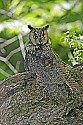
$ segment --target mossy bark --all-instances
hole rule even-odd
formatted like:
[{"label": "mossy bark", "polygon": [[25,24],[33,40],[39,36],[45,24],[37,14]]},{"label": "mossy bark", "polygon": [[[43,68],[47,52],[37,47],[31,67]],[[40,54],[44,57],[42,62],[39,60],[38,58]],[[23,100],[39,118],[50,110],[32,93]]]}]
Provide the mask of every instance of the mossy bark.
[{"label": "mossy bark", "polygon": [[[2,81],[1,80],[0,87],[0,124],[3,125],[82,125],[83,123],[83,104],[82,100],[83,90],[83,81],[82,83],[83,77],[83,65],[79,66],[74,68],[69,66],[65,64],[60,60],[55,62],[58,63],[55,65],[57,73],[56,71],[55,73],[54,78],[51,76],[53,80],[55,80],[56,81],[48,84],[45,84],[38,81],[35,74],[26,72],[17,74]],[[72,79],[74,80],[74,84],[72,85],[71,84]],[[58,69],[57,65],[59,66],[60,64],[60,69]],[[76,90],[74,94],[74,88],[78,90],[77,91]],[[58,56],[56,54],[57,58],[58,60]],[[72,86],[73,86],[73,90],[72,91]],[[69,75],[70,77],[67,76]],[[62,72],[63,70],[63,74]]]}]

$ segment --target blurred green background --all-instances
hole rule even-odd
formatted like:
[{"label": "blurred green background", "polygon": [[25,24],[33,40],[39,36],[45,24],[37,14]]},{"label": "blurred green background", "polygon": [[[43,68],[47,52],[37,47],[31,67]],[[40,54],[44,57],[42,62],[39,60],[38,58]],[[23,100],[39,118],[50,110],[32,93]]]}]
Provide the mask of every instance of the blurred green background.
[{"label": "blurred green background", "polygon": [[[48,30],[50,40],[52,44],[53,49],[59,54],[62,59],[62,60],[71,65],[74,63],[70,63],[68,60],[70,57],[71,55],[73,58],[72,49],[67,42],[64,41],[65,36],[65,32],[69,31],[72,32],[76,32],[76,34],[83,34],[83,0],[37,0],[0,0],[0,80],[4,79],[5,78],[18,72],[20,72],[24,71],[24,60],[25,56],[24,45],[27,41],[28,34],[29,30],[27,26],[29,24],[30,24],[34,27],[40,27],[44,26],[48,24],[50,25],[49,32]],[[75,63],[76,63],[75,59],[74,62]]]}]

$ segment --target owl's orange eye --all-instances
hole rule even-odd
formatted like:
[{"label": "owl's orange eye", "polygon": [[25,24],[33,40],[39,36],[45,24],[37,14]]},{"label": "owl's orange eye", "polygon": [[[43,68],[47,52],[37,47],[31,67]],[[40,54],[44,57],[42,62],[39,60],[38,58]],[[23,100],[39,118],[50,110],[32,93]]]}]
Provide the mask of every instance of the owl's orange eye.
[{"label": "owl's orange eye", "polygon": [[33,35],[34,39],[37,39],[39,37],[34,35],[34,37]]}]

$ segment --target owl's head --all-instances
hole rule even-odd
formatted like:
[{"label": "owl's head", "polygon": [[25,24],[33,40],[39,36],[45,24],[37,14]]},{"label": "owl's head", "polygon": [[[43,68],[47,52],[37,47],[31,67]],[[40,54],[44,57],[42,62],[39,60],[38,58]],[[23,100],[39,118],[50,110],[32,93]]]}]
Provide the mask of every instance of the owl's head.
[{"label": "owl's head", "polygon": [[47,31],[49,27],[49,25],[46,26],[42,28],[34,28],[30,25],[28,25],[29,30],[30,28],[29,38],[30,42],[34,45],[37,46],[35,45],[40,46],[46,44],[48,41],[48,32]]}]

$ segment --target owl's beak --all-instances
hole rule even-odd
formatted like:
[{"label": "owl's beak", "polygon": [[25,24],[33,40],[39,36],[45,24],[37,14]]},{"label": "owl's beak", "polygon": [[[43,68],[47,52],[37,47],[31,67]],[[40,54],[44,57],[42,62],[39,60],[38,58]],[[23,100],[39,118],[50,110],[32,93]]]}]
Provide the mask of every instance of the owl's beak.
[{"label": "owl's beak", "polygon": [[42,40],[40,38],[39,41],[38,40],[37,45],[39,45],[39,47],[42,43]]},{"label": "owl's beak", "polygon": [[42,39],[39,39],[39,44],[42,44]]}]

